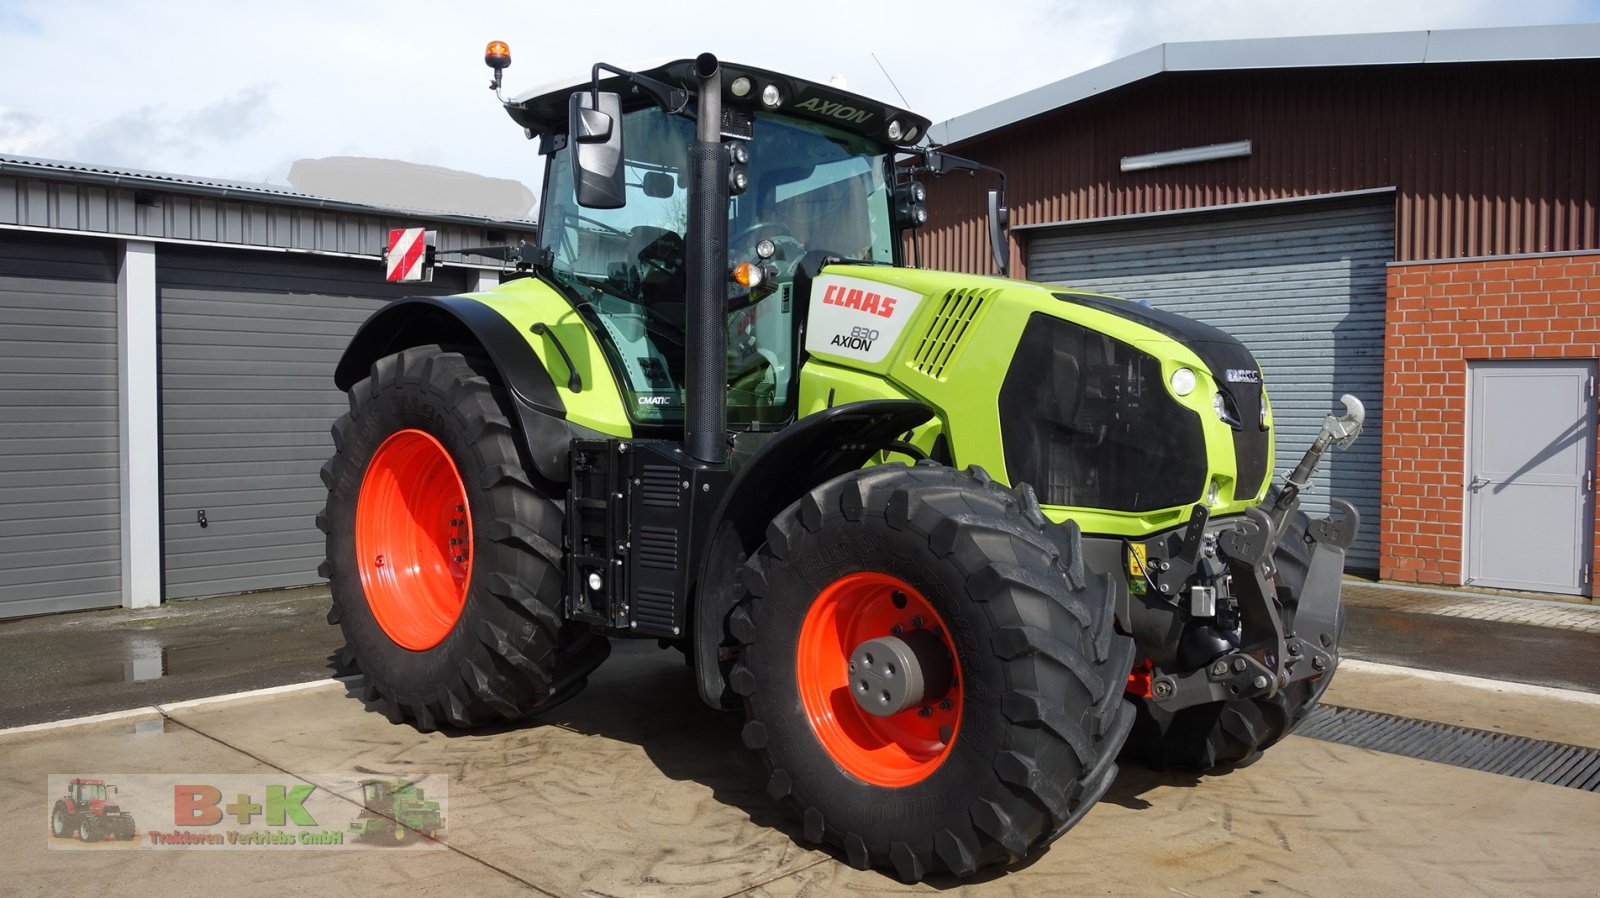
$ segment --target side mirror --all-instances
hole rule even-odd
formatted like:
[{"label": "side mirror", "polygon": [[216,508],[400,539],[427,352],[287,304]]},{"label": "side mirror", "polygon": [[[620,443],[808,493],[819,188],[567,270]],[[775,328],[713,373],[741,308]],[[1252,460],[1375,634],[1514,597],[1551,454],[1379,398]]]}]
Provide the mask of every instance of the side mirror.
[{"label": "side mirror", "polygon": [[589,90],[580,90],[572,94],[569,101],[569,134],[576,199],[581,207],[599,209],[621,208],[625,203],[625,178],[620,94],[600,91],[597,96]]},{"label": "side mirror", "polygon": [[1009,210],[1005,204],[1002,192],[997,189],[990,189],[987,194],[988,216],[988,233],[991,246],[991,253],[998,271],[1002,277],[1008,277],[1010,266],[1010,246],[1007,237],[1009,226]]}]

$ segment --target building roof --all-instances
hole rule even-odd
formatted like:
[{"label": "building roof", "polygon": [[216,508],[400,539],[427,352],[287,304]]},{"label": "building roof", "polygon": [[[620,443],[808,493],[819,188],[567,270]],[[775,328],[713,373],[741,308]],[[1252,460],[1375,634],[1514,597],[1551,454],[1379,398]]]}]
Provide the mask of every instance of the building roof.
[{"label": "building roof", "polygon": [[1167,72],[1523,61],[1600,58],[1600,24],[1557,25],[1165,43],[933,125],[929,135],[936,143],[953,144],[1080,101]]},{"label": "building roof", "polygon": [[534,222],[526,220],[503,221],[439,211],[376,206],[317,196],[270,184],[227,180],[104,166],[7,154],[0,154],[0,175],[21,176],[147,190],[157,189],[179,194],[321,209],[326,211],[365,214],[398,214],[430,221],[483,225],[499,225],[532,230]]}]

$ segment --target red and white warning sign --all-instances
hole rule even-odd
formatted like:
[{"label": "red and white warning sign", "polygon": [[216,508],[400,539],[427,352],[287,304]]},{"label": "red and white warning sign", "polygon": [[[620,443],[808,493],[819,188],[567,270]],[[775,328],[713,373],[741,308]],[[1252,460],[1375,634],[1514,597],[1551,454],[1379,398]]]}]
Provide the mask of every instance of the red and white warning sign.
[{"label": "red and white warning sign", "polygon": [[393,282],[416,282],[431,281],[432,270],[428,260],[429,251],[436,241],[436,232],[420,228],[393,229],[389,232],[388,245],[385,255],[387,270],[387,280]]}]

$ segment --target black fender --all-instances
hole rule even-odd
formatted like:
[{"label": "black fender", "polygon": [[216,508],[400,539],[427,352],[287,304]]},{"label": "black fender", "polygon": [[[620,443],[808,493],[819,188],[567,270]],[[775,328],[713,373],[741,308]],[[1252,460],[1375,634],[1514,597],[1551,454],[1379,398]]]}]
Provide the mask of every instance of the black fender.
[{"label": "black fender", "polygon": [[819,484],[863,467],[872,455],[934,417],[935,411],[917,400],[866,400],[840,405],[802,419],[777,434],[738,469],[705,532],[712,535],[697,572],[693,614],[693,655],[702,700],[715,709],[729,706],[725,677],[728,661],[722,657],[724,644],[731,641],[726,629],[726,617],[742,594],[741,573],[743,562],[764,540],[768,524],[782,511]]},{"label": "black fender", "polygon": [[488,356],[506,386],[517,412],[515,423],[533,465],[544,479],[560,483],[568,479],[568,446],[575,437],[596,435],[567,421],[565,407],[547,369],[516,327],[486,304],[466,296],[405,297],[380,308],[361,325],[336,366],[334,379],[338,387],[346,392],[367,375],[372,364],[380,358],[413,346],[435,343],[476,346]]}]

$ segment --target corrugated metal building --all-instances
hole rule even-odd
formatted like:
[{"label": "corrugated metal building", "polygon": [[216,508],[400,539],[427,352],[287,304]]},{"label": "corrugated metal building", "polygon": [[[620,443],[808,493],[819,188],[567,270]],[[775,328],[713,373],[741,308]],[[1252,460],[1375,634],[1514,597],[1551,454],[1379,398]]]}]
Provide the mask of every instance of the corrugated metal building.
[{"label": "corrugated metal building", "polygon": [[[1239,335],[1261,358],[1275,402],[1280,474],[1298,456],[1342,391],[1358,394],[1369,408],[1369,435],[1328,467],[1317,495],[1351,498],[1366,521],[1349,565],[1399,579],[1594,594],[1593,403],[1569,409],[1573,396],[1525,421],[1512,398],[1560,382],[1567,390],[1596,353],[1589,342],[1560,335],[1586,330],[1600,300],[1586,273],[1600,237],[1600,24],[1166,44],[936,125],[930,135],[956,152],[1007,171],[1015,275],[1123,295],[1206,319]],[[933,267],[989,272],[982,177],[932,182],[922,257]],[[1517,284],[1482,272],[1506,259],[1523,259]],[[1456,277],[1473,285],[1469,312],[1440,302],[1469,288],[1449,286]],[[1537,333],[1521,331],[1518,318],[1546,322]],[[1528,451],[1495,441],[1514,431]],[[1499,404],[1482,397],[1504,380]],[[1482,323],[1460,334],[1461,315]],[[1448,346],[1429,336],[1448,331]]]},{"label": "corrugated metal building", "polygon": [[460,292],[497,283],[500,263],[478,256],[452,256],[430,285],[387,285],[379,259],[390,227],[425,225],[437,229],[442,250],[501,243],[531,235],[532,224],[370,208],[269,187],[0,156],[0,617],[119,605],[146,607],[166,598],[207,595],[316,583],[322,539],[310,521],[323,502],[318,470],[331,451],[327,427],[345,405],[330,372],[356,326],[384,301],[403,294]]}]

